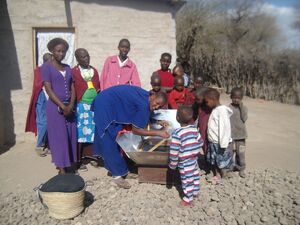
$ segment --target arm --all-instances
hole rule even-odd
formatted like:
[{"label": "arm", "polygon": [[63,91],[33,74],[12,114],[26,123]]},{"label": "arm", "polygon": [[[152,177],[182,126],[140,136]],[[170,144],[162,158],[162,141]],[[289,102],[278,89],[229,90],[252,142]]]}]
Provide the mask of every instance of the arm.
[{"label": "arm", "polygon": [[163,86],[165,87],[161,87],[164,92],[168,93],[172,91],[173,87],[167,87]]},{"label": "arm", "polygon": [[231,132],[229,132],[231,127],[230,122],[229,116],[227,114],[226,109],[222,109],[222,111],[220,111],[218,117],[219,115],[219,126],[218,130],[219,136],[219,143],[221,148],[226,148],[228,147],[231,136]]},{"label": "arm", "polygon": [[169,136],[169,135],[166,131],[162,130],[147,130],[138,128],[134,126],[132,126],[132,130],[133,134],[143,136],[159,136],[163,138],[168,138]]},{"label": "arm", "polygon": [[69,105],[63,110],[63,113],[65,117],[70,116],[68,115],[72,114],[73,111],[76,98],[74,83],[72,81],[71,88],[71,97]]},{"label": "arm", "polygon": [[169,168],[175,170],[178,164],[179,154],[181,142],[180,143],[180,139],[175,133],[172,135],[172,139],[170,145],[169,162]]},{"label": "arm", "polygon": [[94,76],[95,78],[94,79],[96,84],[95,88],[97,92],[98,93],[99,93],[101,89],[100,86],[100,80],[98,72],[95,68],[93,68],[94,70]]},{"label": "arm", "polygon": [[170,104],[171,109],[177,109],[177,106],[174,95],[174,92],[172,92],[169,94],[168,101],[169,106]]},{"label": "arm", "polygon": [[248,118],[248,111],[246,106],[244,106],[242,102],[241,102],[239,106],[241,120],[245,123]]},{"label": "arm", "polygon": [[103,67],[100,78],[100,89],[103,90],[106,88],[106,81],[108,76],[109,70],[109,58],[107,58],[103,66]]},{"label": "arm", "polygon": [[199,151],[200,155],[204,155],[204,151],[203,151],[202,147],[204,143],[204,142],[200,134],[201,133],[198,133],[197,140],[200,146],[200,147]]},{"label": "arm", "polygon": [[59,99],[53,91],[52,88],[51,83],[47,81],[44,81],[44,85],[47,93],[50,99],[58,106],[59,106],[63,111],[66,107]]},{"label": "arm", "polygon": [[132,75],[131,78],[131,84],[135,86],[141,87],[141,84],[138,72],[136,66],[136,64],[133,69]]}]

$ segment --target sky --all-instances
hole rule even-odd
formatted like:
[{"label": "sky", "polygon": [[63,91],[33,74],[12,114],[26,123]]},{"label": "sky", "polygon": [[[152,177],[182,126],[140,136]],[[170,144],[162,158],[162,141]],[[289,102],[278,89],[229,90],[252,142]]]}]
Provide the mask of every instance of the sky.
[{"label": "sky", "polygon": [[275,16],[282,35],[283,39],[279,45],[284,48],[300,48],[300,31],[293,28],[292,25],[296,18],[296,16],[295,12],[293,8],[296,4],[300,4],[300,0],[266,0],[262,7],[263,10],[267,13]]}]

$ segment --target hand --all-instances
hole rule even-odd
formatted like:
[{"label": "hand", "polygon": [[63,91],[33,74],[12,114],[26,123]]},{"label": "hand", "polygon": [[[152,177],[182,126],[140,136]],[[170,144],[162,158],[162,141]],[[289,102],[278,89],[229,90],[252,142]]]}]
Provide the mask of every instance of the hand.
[{"label": "hand", "polygon": [[168,127],[170,125],[168,121],[162,120],[161,121],[157,121],[157,125],[158,124],[163,127]]},{"label": "hand", "polygon": [[70,105],[66,106],[63,110],[63,115],[66,117],[70,116],[73,112],[73,107]]},{"label": "hand", "polygon": [[170,137],[169,133],[167,131],[161,130],[162,131],[158,131],[158,136],[163,137],[161,138],[165,138],[165,139]]},{"label": "hand", "polygon": [[204,152],[202,148],[201,148],[199,153],[200,155],[204,155]]}]

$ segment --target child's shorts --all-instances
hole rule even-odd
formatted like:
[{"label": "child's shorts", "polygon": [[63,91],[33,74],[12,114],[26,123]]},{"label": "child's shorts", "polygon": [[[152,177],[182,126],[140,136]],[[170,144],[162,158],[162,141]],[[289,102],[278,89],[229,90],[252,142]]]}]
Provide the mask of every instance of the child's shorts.
[{"label": "child's shorts", "polygon": [[212,165],[214,165],[221,169],[230,169],[233,165],[233,158],[232,143],[230,143],[228,147],[226,149],[222,148],[221,148],[219,144],[209,143],[207,155],[206,157],[208,162]]}]

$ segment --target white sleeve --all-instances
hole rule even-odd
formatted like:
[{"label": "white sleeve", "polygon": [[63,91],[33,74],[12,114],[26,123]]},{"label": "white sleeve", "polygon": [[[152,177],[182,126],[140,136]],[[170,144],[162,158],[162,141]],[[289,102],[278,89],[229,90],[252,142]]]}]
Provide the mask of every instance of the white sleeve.
[{"label": "white sleeve", "polygon": [[219,143],[221,148],[227,148],[229,144],[231,137],[231,132],[230,119],[229,117],[226,109],[222,108],[222,110],[219,110]]}]

